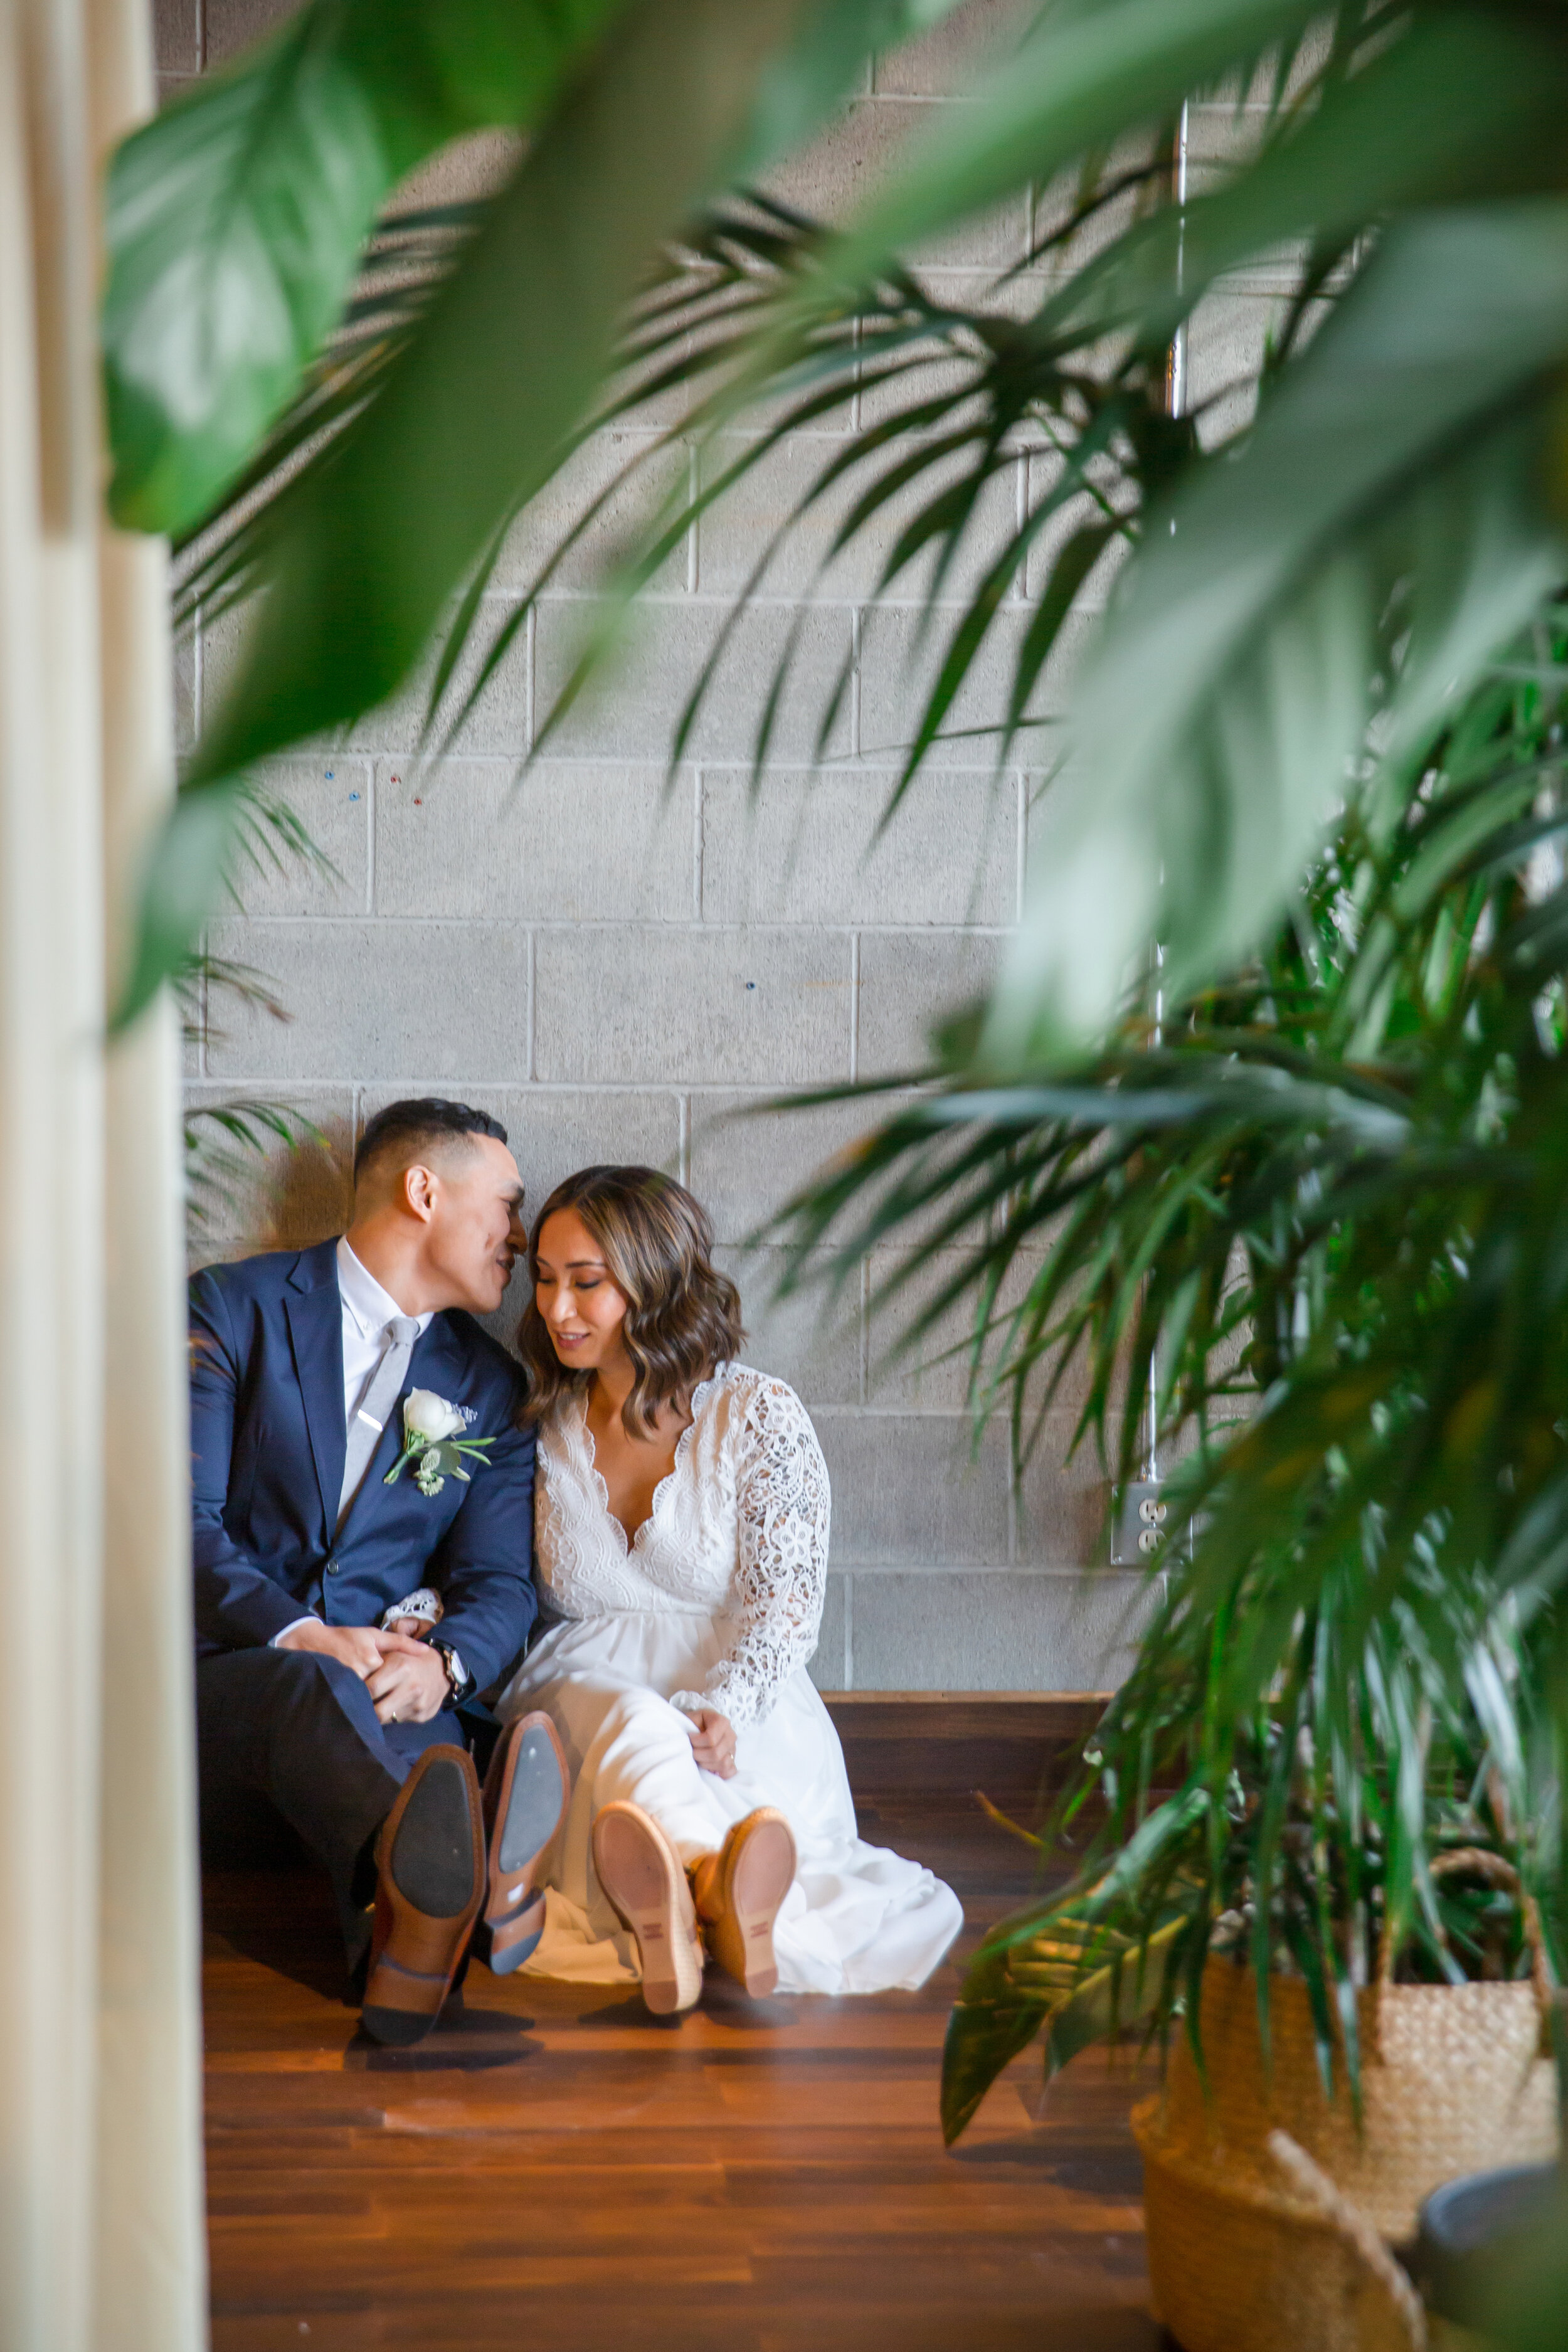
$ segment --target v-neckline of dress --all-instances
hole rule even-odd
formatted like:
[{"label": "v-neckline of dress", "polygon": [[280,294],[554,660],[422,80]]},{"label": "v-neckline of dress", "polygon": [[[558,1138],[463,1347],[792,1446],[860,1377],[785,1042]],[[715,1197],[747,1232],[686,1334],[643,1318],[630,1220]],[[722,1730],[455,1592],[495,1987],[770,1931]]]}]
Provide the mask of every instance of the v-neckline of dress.
[{"label": "v-neckline of dress", "polygon": [[721,1366],[706,1380],[698,1383],[691,1393],[691,1418],[679,1438],[669,1470],[656,1484],[647,1513],[631,1537],[611,1507],[607,1483],[597,1465],[595,1439],[588,1420],[586,1398],[582,1399],[579,1425],[588,1469],[608,1523],[619,1538],[625,1557],[628,1559],[642,1546],[643,1539],[658,1516],[662,1498],[681,1468],[686,1450],[698,1421],[705,1391],[717,1385],[725,1367]]}]

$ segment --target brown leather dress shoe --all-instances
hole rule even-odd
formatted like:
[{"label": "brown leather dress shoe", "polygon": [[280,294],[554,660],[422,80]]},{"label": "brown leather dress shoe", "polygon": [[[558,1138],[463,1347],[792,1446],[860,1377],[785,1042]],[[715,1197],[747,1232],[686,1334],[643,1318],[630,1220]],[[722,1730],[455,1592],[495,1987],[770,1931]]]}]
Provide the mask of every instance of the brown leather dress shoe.
[{"label": "brown leather dress shoe", "polygon": [[485,1890],[485,1850],[479,1784],[472,1761],[463,1748],[442,1744],[423,1750],[399,1793],[377,1839],[378,1885],[363,2016],[365,2030],[383,2044],[407,2045],[422,2040],[437,2021],[466,1948]]},{"label": "brown leather dress shoe", "polygon": [[654,1819],[636,1803],[616,1800],[600,1809],[593,1826],[594,1862],[600,1884],[637,1940],[642,1969],[642,1989],[647,2008],[654,2014],[675,2014],[692,2008],[701,1992],[703,1956],[686,1873],[673,1846]]},{"label": "brown leather dress shoe", "polygon": [[701,1857],[692,1867],[691,1881],[698,1913],[708,1947],[725,1971],[742,1983],[752,1997],[765,1997],[775,1990],[778,1973],[773,1937],[773,1922],[797,1871],[795,1842],[786,1818],[773,1808],[758,1808],[731,1828],[721,1853]]},{"label": "brown leather dress shoe", "polygon": [[539,1944],[545,1922],[544,1892],[535,1884],[539,1866],[564,1819],[570,1798],[570,1772],[554,1726],[547,1715],[533,1711],[510,1725],[496,1747],[485,1782],[483,1806],[489,1853],[487,1900],[475,1940],[477,1952],[497,1975],[513,1972]]}]

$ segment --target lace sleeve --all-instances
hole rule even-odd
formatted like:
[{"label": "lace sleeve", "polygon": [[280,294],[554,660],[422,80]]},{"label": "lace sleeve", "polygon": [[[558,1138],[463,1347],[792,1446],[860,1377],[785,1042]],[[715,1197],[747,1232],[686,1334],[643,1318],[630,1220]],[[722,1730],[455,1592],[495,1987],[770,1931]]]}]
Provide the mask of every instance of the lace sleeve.
[{"label": "lace sleeve", "polygon": [[736,1727],[765,1718],[785,1680],[815,1654],[824,1601],[829,1538],[830,1496],[826,1466],[806,1411],[788,1385],[759,1379],[738,1403],[741,1425],[737,1465],[738,1556],[734,1588],[741,1632],[729,1652],[710,1671],[703,1693],[676,1693],[673,1703],[688,1709],[709,1706],[723,1712]]}]

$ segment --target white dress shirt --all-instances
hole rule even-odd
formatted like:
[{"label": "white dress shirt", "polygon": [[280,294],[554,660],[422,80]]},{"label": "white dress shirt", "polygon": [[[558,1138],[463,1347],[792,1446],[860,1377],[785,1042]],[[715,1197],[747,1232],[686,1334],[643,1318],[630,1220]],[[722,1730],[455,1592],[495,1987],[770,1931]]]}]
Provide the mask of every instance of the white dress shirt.
[{"label": "white dress shirt", "polygon": [[[340,1293],[345,1431],[356,1412],[390,1343],[389,1324],[405,1311],[357,1258],[344,1236],[338,1239],[336,1266]],[[415,1318],[421,1338],[433,1318],[433,1309]],[[310,1618],[303,1615],[273,1637],[272,1645]]]},{"label": "white dress shirt", "polygon": [[[361,1263],[343,1236],[337,1243],[336,1264],[341,1300],[345,1430],[358,1410],[389,1343],[388,1325],[405,1311]],[[432,1311],[415,1318],[421,1338],[433,1318]]]}]

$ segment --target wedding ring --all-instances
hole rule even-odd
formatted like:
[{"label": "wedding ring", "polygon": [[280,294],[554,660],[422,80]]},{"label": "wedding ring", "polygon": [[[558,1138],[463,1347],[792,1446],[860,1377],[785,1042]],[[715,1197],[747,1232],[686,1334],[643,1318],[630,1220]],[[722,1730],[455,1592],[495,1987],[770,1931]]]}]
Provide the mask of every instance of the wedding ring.
[{"label": "wedding ring", "polygon": [[389,1710],[388,1721],[395,1723],[398,1718],[395,1709]]}]

